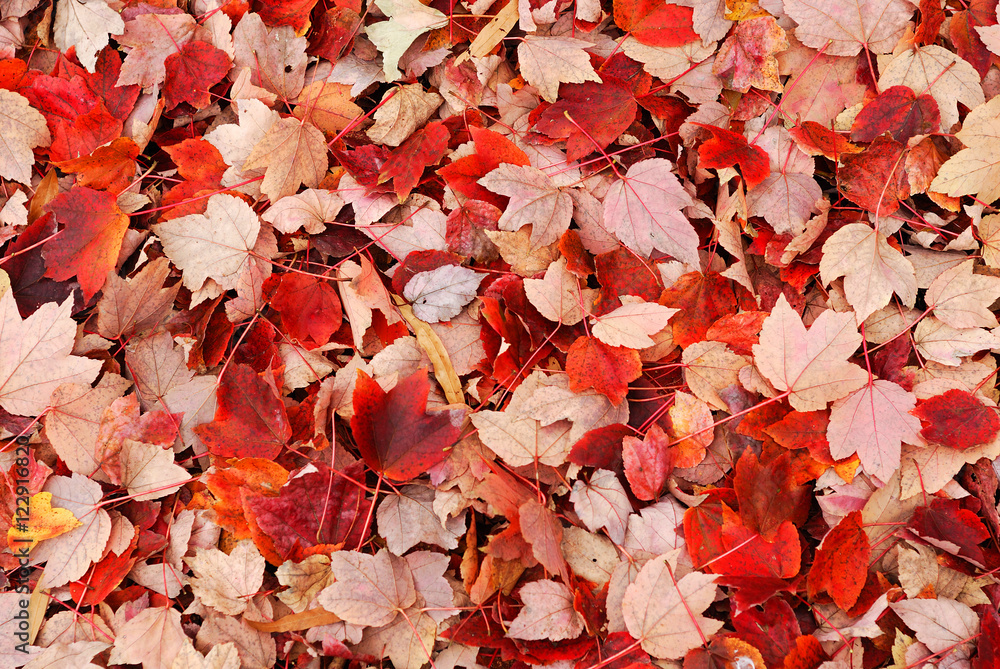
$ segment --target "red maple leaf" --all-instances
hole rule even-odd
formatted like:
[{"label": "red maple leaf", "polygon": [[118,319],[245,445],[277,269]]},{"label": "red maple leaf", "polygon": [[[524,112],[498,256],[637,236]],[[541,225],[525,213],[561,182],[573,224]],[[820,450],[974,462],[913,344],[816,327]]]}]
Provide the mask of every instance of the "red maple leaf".
[{"label": "red maple leaf", "polygon": [[249,366],[242,364],[230,365],[217,388],[217,408],[214,420],[209,423],[197,426],[195,430],[210,452],[221,457],[252,457],[273,459],[279,455],[291,434],[291,430],[284,405],[276,394],[274,388]]},{"label": "red maple leaf", "polygon": [[427,413],[427,400],[430,388],[426,367],[401,380],[389,392],[385,392],[377,382],[359,369],[353,399],[354,415],[351,420],[351,428],[364,461],[373,470],[397,481],[405,481],[423,473],[445,458],[447,449],[457,441],[461,432],[464,409],[450,409]]}]

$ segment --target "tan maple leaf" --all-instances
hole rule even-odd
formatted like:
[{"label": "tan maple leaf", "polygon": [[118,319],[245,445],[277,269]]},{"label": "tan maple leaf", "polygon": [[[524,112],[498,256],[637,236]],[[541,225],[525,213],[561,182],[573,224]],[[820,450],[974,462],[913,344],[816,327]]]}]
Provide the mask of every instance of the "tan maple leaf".
[{"label": "tan maple leaf", "polygon": [[375,124],[365,132],[373,142],[395,147],[400,145],[419,127],[425,123],[443,102],[442,96],[434,92],[425,91],[419,83],[399,87],[386,92],[374,114]]},{"label": "tan maple leaf", "polygon": [[126,338],[155,328],[169,311],[180,288],[180,283],[168,288],[162,287],[170,272],[169,261],[162,257],[149,262],[133,277],[127,280],[120,278],[115,271],[109,272],[98,305],[97,333],[108,339]]},{"label": "tan maple leaf", "polygon": [[149,88],[164,81],[166,77],[165,58],[176,52],[193,37],[197,24],[190,14],[142,14],[125,23],[124,34],[116,37],[116,41],[130,49],[122,64],[116,86],[137,85]]},{"label": "tan maple leaf", "polygon": [[593,46],[588,42],[570,37],[545,37],[528,34],[518,46],[518,57],[523,77],[536,88],[545,100],[552,103],[556,102],[559,83],[582,83],[586,81],[601,82],[601,78],[595,71],[591,63],[589,54],[583,49]]},{"label": "tan maple leaf", "polygon": [[878,379],[847,397],[835,402],[831,410],[827,434],[831,455],[838,460],[857,453],[865,472],[886,482],[900,466],[901,443],[921,444],[923,440],[919,435],[920,421],[908,412],[916,406],[916,399],[912,393],[889,381]]},{"label": "tan maple leaf", "polygon": [[12,291],[8,290],[0,298],[0,407],[13,414],[27,416],[38,416],[46,410],[53,391],[62,384],[71,383],[88,384],[96,378],[101,368],[101,362],[71,355],[77,328],[71,317],[72,295],[60,305],[52,302],[44,304],[26,319],[22,320]]},{"label": "tan maple leaf", "polygon": [[44,420],[46,433],[56,453],[71,471],[90,477],[101,465],[96,453],[101,418],[105,410],[131,386],[130,382],[115,374],[105,374],[94,389],[88,384],[73,383],[60,385],[51,395],[51,408],[46,414]]},{"label": "tan maple leaf", "polygon": [[846,361],[863,342],[852,313],[838,313],[831,310],[825,311],[814,321],[808,331],[785,297],[781,295],[771,313],[765,320],[760,335],[760,343],[753,346],[755,362],[762,375],[779,390],[789,391],[789,402],[797,411],[812,411],[825,409],[828,402],[839,399],[862,387],[868,380],[868,374],[862,368]]},{"label": "tan maple leaf", "polygon": [[714,74],[725,77],[731,89],[746,92],[750,87],[780,92],[784,89],[778,75],[778,62],[774,54],[787,49],[789,45],[785,32],[771,15],[739,21],[733,33],[723,44],[716,56],[712,69]]},{"label": "tan maple leaf", "polygon": [[586,527],[592,532],[604,529],[611,540],[617,544],[621,544],[625,541],[627,525],[631,507],[628,495],[615,473],[604,469],[596,469],[589,482],[579,481],[574,482],[570,498],[576,512]]},{"label": "tan maple leaf", "polygon": [[548,320],[570,326],[580,322],[584,316],[584,308],[588,306],[583,291],[580,287],[578,278],[566,269],[566,258],[560,258],[548,266],[542,279],[525,279],[524,284],[525,295],[534,307]]},{"label": "tan maple leaf", "polygon": [[226,194],[215,194],[210,197],[204,214],[194,214],[169,220],[154,226],[154,231],[160,238],[166,255],[183,273],[183,284],[193,292],[202,287],[207,279],[213,279],[224,290],[236,288],[238,278],[250,260],[260,231],[260,219],[247,203],[238,197]]},{"label": "tan maple leaf", "polygon": [[785,0],[784,9],[798,25],[795,30],[795,37],[805,45],[817,49],[823,48],[825,53],[832,56],[849,56],[858,54],[864,46],[874,53],[890,53],[902,35],[913,12],[913,6],[903,0],[856,0],[845,2],[838,0]]},{"label": "tan maple leaf", "polygon": [[624,618],[629,634],[640,641],[642,649],[659,659],[678,659],[703,643],[703,639],[716,633],[724,622],[707,618],[700,614],[714,601],[717,589],[714,582],[718,576],[693,572],[679,579],[675,577],[679,550],[649,560],[642,568],[633,583],[628,586],[622,603]]},{"label": "tan maple leaf", "polygon": [[177,609],[169,607],[151,607],[141,611],[121,626],[117,631],[110,657],[110,662],[116,664],[142,664],[143,669],[172,669],[173,662],[183,648],[192,644],[181,626],[181,614]]},{"label": "tan maple leaf", "polygon": [[352,551],[336,551],[331,556],[330,569],[336,581],[319,593],[318,600],[321,606],[353,624],[379,627],[389,624],[400,611],[414,604],[417,596],[412,572],[404,560],[383,549],[373,556]]},{"label": "tan maple leaf", "polygon": [[975,194],[980,201],[991,203],[1000,197],[1000,153],[996,150],[1000,141],[1000,101],[996,97],[972,109],[966,117],[961,128],[955,135],[966,147],[951,157],[940,169],[929,187],[930,191],[944,193],[953,197]]},{"label": "tan maple leaf", "polygon": [[111,8],[105,0],[90,0],[86,2],[75,0],[58,0],[53,27],[53,36],[56,47],[63,52],[74,46],[80,62],[89,71],[93,72],[97,61],[97,53],[109,44],[109,35],[120,35],[124,30],[124,22],[118,12]]},{"label": "tan maple leaf", "polygon": [[233,63],[235,68],[249,68],[251,74],[250,83],[268,90],[287,100],[295,99],[303,89],[307,60],[306,49],[308,40],[297,35],[290,25],[267,27],[258,13],[249,12],[242,17],[233,32]]},{"label": "tan maple leaf", "polygon": [[932,282],[926,293],[925,300],[928,305],[933,307],[934,314],[938,319],[954,328],[996,327],[1000,324],[994,314],[990,311],[990,307],[1000,295],[1000,279],[992,276],[976,274],[973,270],[974,261],[970,259],[944,271]]},{"label": "tan maple leaf", "polygon": [[531,240],[533,248],[544,246],[557,242],[562,234],[569,228],[573,212],[573,199],[565,192],[556,186],[546,174],[537,168],[504,163],[480,179],[478,183],[492,191],[510,197],[510,202],[498,222],[499,230],[514,231],[531,224]]},{"label": "tan maple leaf", "polygon": [[284,118],[275,122],[246,159],[243,165],[244,171],[267,167],[260,189],[275,203],[281,198],[295,193],[302,183],[311,188],[318,186],[328,167],[328,149],[323,133],[311,124],[294,118]]},{"label": "tan maple leaf", "polygon": [[859,324],[879,309],[887,305],[894,292],[906,307],[914,307],[917,289],[915,272],[911,263],[896,249],[889,245],[885,236],[868,225],[861,223],[847,225],[836,231],[823,245],[823,253],[820,263],[820,273],[824,283],[828,284],[839,276],[846,276],[844,287],[848,301],[854,308]]},{"label": "tan maple leaf", "polygon": [[376,515],[379,533],[386,541],[387,546],[394,554],[401,555],[419,543],[439,546],[447,550],[453,550],[458,547],[459,540],[463,535],[465,528],[465,513],[442,522],[434,510],[435,491],[429,487],[412,485],[400,489],[399,494],[389,495],[379,504]]},{"label": "tan maple leaf", "polygon": [[14,180],[27,185],[31,183],[31,168],[34,164],[33,147],[50,145],[51,137],[44,116],[37,110],[33,108],[25,97],[15,92],[0,88],[0,135],[4,138],[0,145],[0,177]]},{"label": "tan maple leaf", "polygon": [[205,134],[205,139],[218,149],[226,163],[230,166],[223,175],[222,181],[223,185],[256,197],[260,195],[260,181],[253,178],[265,175],[266,168],[259,168],[252,170],[244,168],[244,163],[254,148],[263,138],[274,123],[278,121],[279,115],[258,100],[237,100],[236,105],[239,123],[230,123],[221,125]]},{"label": "tan maple leaf", "polygon": [[968,653],[972,646],[972,640],[979,632],[980,618],[969,606],[953,600],[938,598],[935,599],[915,599],[895,602],[889,605],[909,628],[915,631],[918,639],[933,653],[944,653],[963,646]]},{"label": "tan maple leaf", "polygon": [[508,636],[515,639],[560,641],[577,637],[584,629],[583,617],[574,609],[574,594],[566,585],[550,580],[538,580],[526,584],[518,591],[525,605],[512,622],[508,630]]},{"label": "tan maple leaf", "polygon": [[74,529],[57,537],[43,541],[32,552],[32,559],[47,562],[43,578],[47,587],[57,587],[78,579],[85,574],[91,565],[102,557],[111,534],[111,521],[107,512],[98,506],[102,500],[103,494],[100,484],[74,472],[73,477],[53,476],[46,482],[45,491],[51,493],[54,508],[68,509],[82,524]]},{"label": "tan maple leaf", "polygon": [[652,346],[656,343],[651,336],[664,329],[668,321],[678,310],[627,296],[622,296],[622,306],[606,314],[591,319],[592,335],[610,346],[621,346],[638,349],[642,349]]},{"label": "tan maple leaf", "polygon": [[265,560],[251,541],[241,541],[227,554],[215,548],[205,549],[198,549],[193,557],[185,558],[185,562],[191,567],[194,576],[190,581],[193,593],[206,605],[228,615],[239,615],[246,611],[249,600],[262,587],[265,564]]}]

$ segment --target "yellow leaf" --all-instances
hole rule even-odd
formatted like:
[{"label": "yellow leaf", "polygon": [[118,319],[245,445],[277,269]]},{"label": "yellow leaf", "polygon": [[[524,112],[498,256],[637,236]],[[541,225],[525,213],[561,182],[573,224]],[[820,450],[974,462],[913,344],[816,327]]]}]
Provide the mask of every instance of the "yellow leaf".
[{"label": "yellow leaf", "polygon": [[48,492],[41,492],[31,497],[29,501],[29,518],[21,523],[16,520],[8,532],[8,544],[22,549],[26,543],[28,551],[32,549],[41,541],[56,537],[82,525],[70,510],[51,507],[52,493]]}]

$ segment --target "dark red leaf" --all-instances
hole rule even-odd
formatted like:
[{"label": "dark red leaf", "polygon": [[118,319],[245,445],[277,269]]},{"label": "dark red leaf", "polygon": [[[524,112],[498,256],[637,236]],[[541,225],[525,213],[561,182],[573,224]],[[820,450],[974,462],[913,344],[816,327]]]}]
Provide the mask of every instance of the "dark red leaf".
[{"label": "dark red leaf", "polygon": [[242,364],[234,364],[227,369],[217,390],[217,409],[213,422],[195,427],[195,430],[210,452],[221,457],[253,457],[273,460],[280,454],[291,433],[284,405],[273,388],[250,367]]},{"label": "dark red leaf", "polygon": [[420,475],[445,458],[446,450],[458,440],[465,411],[460,409],[450,409],[431,413],[427,413],[427,400],[430,389],[426,367],[401,380],[387,393],[369,376],[359,370],[353,399],[354,415],[351,420],[351,428],[362,457],[371,469],[393,480],[404,481]]}]

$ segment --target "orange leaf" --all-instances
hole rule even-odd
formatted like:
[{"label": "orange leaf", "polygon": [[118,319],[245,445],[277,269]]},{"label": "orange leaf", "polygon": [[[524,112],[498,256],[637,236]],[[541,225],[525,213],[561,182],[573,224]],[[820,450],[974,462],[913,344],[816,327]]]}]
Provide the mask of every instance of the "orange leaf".
[{"label": "orange leaf", "polygon": [[46,276],[62,282],[76,275],[87,301],[104,286],[108,272],[117,268],[118,258],[126,231],[129,225],[129,219],[118,206],[114,194],[83,187],[74,187],[69,192],[58,195],[47,207],[62,227],[61,234],[46,243],[44,249],[47,268]]},{"label": "orange leaf", "polygon": [[613,404],[618,405],[624,400],[628,390],[628,383],[642,375],[642,364],[637,350],[627,348],[610,346],[593,337],[581,336],[573,344],[568,351],[566,368],[570,381],[570,389],[577,393],[589,388],[593,388],[608,397]]},{"label": "orange leaf", "polygon": [[816,554],[813,566],[808,575],[808,586],[810,597],[814,597],[818,592],[827,591],[838,606],[845,610],[849,609],[857,600],[865,584],[871,551],[867,535],[863,529],[861,511],[852,511],[839,522],[826,536]]}]

